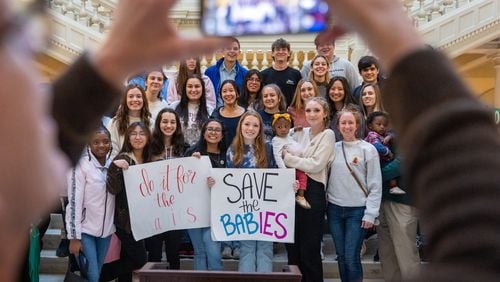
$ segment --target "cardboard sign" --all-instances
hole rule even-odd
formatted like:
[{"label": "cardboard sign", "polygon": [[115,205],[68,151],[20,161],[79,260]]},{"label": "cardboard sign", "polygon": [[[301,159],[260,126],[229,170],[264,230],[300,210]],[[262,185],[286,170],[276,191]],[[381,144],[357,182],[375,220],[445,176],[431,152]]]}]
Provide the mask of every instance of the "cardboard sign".
[{"label": "cardboard sign", "polygon": [[295,179],[295,171],[291,169],[213,169],[212,173],[217,183],[211,190],[211,227],[213,239],[217,241],[248,240],[255,240],[292,243],[294,239],[294,228],[295,204],[293,186]]},{"label": "cardboard sign", "polygon": [[203,156],[199,159],[193,157],[172,159],[132,166],[123,172],[130,214],[132,232],[135,239],[138,240],[170,230],[210,227],[210,192],[206,182],[211,170],[211,162],[207,156]]}]

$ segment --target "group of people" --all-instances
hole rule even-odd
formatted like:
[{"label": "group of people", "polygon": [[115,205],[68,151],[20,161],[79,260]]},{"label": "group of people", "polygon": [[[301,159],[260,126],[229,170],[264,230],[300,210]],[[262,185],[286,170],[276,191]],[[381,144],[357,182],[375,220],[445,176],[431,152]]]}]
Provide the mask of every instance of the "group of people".
[{"label": "group of people", "polygon": [[[357,75],[350,75],[353,67],[348,61],[334,56],[334,41],[322,45],[316,40],[318,55],[304,65],[302,73],[288,66],[291,53],[290,44],[282,37],[272,43],[273,66],[262,71],[248,70],[239,64],[240,43],[233,37],[218,63],[201,73],[199,58],[192,57],[180,62],[179,70],[166,86],[167,79],[160,69],[153,69],[129,81],[115,115],[95,132],[77,167],[71,173],[68,188],[69,201],[66,218],[71,253],[79,256],[83,252],[89,262],[88,277],[90,281],[118,279],[125,281],[131,280],[132,270],[140,268],[146,261],[160,262],[162,258],[164,245],[170,269],[180,269],[179,250],[183,233],[189,234],[194,250],[194,270],[222,270],[221,258],[239,258],[239,270],[243,272],[272,272],[273,243],[264,241],[217,242],[212,241],[210,227],[168,231],[137,242],[132,235],[129,213],[134,207],[128,206],[122,171],[133,165],[182,157],[208,155],[213,168],[296,168],[296,188],[295,243],[286,245],[289,264],[299,265],[305,281],[321,281],[323,277],[321,247],[326,216],[335,245],[341,279],[345,281],[359,281],[363,278],[360,253],[366,230],[372,229],[378,220],[383,186],[393,198],[400,199],[407,193],[398,186],[399,162],[391,145],[395,135],[389,124],[389,115],[385,113],[379,88],[382,78],[376,57],[366,56],[359,61],[359,73],[364,82],[357,86]],[[113,231],[122,243],[120,260],[102,265]],[[407,271],[405,265],[399,274],[385,277],[390,281],[417,275],[418,265]],[[416,226],[406,234],[408,244],[415,246]],[[383,181],[382,168],[390,167],[392,175]],[[393,269],[409,261],[403,256]],[[388,219],[384,223],[386,227],[399,224]],[[210,177],[205,185],[212,188],[215,180]],[[89,196],[87,191],[98,187],[100,191]],[[166,97],[162,99],[162,89],[166,89]],[[383,261],[387,252],[381,252]]]},{"label": "group of people", "polygon": [[[281,87],[269,85],[258,92],[259,72],[247,79],[249,91],[237,84],[245,78],[236,60],[234,41],[221,38],[188,39],[180,36],[165,15],[176,1],[148,1],[120,0],[109,36],[95,53],[83,55],[54,83],[51,96],[43,95],[35,83],[34,64],[17,32],[25,17],[13,16],[8,1],[0,1],[0,58],[1,85],[7,107],[2,107],[2,131],[7,133],[0,141],[5,151],[3,156],[0,222],[4,228],[1,233],[0,277],[6,281],[14,281],[26,243],[23,237],[31,222],[49,209],[63,184],[65,168],[78,163],[67,187],[74,193],[74,233],[70,247],[73,253],[84,252],[94,262],[90,277],[99,277],[100,262],[114,228],[122,243],[121,256],[116,265],[101,273],[130,280],[132,270],[142,265],[147,258],[144,242],[134,240],[130,232],[130,222],[121,174],[128,166],[185,154],[185,142],[176,143],[183,138],[197,141],[192,155],[209,154],[213,166],[254,167],[270,167],[276,162],[265,123],[281,131],[288,126],[288,116],[283,113]],[[426,228],[430,262],[417,279],[433,281],[497,281],[499,273],[499,256],[500,209],[498,204],[500,176],[496,171],[500,167],[498,131],[488,110],[476,100],[454,71],[446,57],[425,45],[397,0],[329,0],[328,5],[337,24],[320,35],[317,42],[327,50],[333,40],[350,29],[357,31],[391,74],[384,84],[384,99],[393,119],[404,161],[403,174],[407,181],[387,184],[387,196],[406,197],[413,192]],[[335,105],[338,133],[329,129],[332,109],[325,98],[315,97],[303,100],[304,127],[293,126],[292,140],[303,146],[299,154],[287,143],[279,154],[285,166],[305,172],[305,189],[297,199],[295,242],[287,246],[289,264],[299,265],[305,281],[322,281],[320,247],[325,211],[335,240],[342,280],[360,280],[362,274],[356,266],[363,229],[372,227],[379,211],[380,254],[384,275],[388,269],[398,279],[406,279],[405,273],[411,273],[400,254],[411,249],[415,242],[405,243],[415,222],[413,208],[400,201],[383,201],[379,208],[381,184],[398,176],[380,172],[379,149],[360,139],[359,130],[366,130],[359,113]],[[247,108],[236,125],[235,136],[224,154],[223,142],[224,122],[209,120],[209,110],[201,108],[205,79],[187,78],[176,109],[161,109],[154,121],[147,125],[150,114],[140,89],[129,95],[119,91],[122,81],[129,75],[143,69],[156,67],[163,62],[177,60],[208,52],[230,44],[234,65],[224,65],[226,57],[206,74],[218,92],[228,78],[233,78],[245,101],[232,109]],[[104,196],[104,202],[93,201],[105,221],[86,224],[92,213],[86,208],[78,212],[78,182],[83,174],[91,175],[92,190]],[[269,245],[258,241],[242,244],[240,265],[244,270],[268,271]],[[122,100],[122,118],[113,118],[113,122],[126,121],[124,131],[118,126],[118,136],[124,139],[120,149],[111,147],[113,133],[103,128],[96,129],[102,116],[121,96]],[[220,251],[217,245],[205,244],[207,230],[193,230],[192,241],[202,240],[207,254],[210,248]],[[397,172],[397,163],[386,149],[383,171]],[[335,66],[335,58],[325,57],[327,67],[333,58],[334,70],[348,68]],[[365,107],[374,111],[375,104],[358,104],[363,113]],[[390,188],[405,188],[405,194],[389,192]],[[114,207],[113,225],[106,209]],[[312,79],[325,84],[325,79],[315,74]],[[213,187],[215,181],[209,177],[206,188]],[[235,98],[228,88],[226,95],[228,101]],[[377,131],[377,117],[373,117],[373,131]],[[196,133],[199,120],[203,120],[202,130]],[[75,218],[82,211],[82,226]],[[88,153],[80,156],[85,145],[89,146]],[[324,68],[325,63],[318,59],[318,69]],[[224,103],[222,96],[216,102],[216,106]],[[108,156],[119,152],[112,162]],[[226,114],[223,104],[218,113]]]}]

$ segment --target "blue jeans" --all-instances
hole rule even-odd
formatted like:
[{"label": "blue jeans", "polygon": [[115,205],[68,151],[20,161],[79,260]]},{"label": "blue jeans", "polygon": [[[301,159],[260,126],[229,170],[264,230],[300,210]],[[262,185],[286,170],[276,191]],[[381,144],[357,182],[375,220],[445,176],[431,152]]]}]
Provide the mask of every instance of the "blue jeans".
[{"label": "blue jeans", "polygon": [[81,239],[83,253],[87,259],[88,267],[87,274],[87,278],[89,282],[98,282],[104,261],[111,239],[111,235],[107,237],[103,238],[97,237],[83,233],[82,232]]},{"label": "blue jeans", "polygon": [[365,234],[365,230],[361,228],[361,224],[365,209],[365,207],[343,207],[329,203],[327,210],[328,222],[335,246],[338,259],[339,270],[341,281],[349,282],[354,281],[363,281],[363,273],[360,256],[361,247]]},{"label": "blue jeans", "polygon": [[242,272],[262,272],[260,273],[272,272],[273,248],[273,242],[248,240],[245,241],[241,240],[240,243],[240,250],[239,271]]},{"label": "blue jeans", "polygon": [[187,230],[193,246],[194,250],[194,270],[222,270],[221,254],[220,249],[221,247],[220,242],[213,241],[211,237],[211,229],[208,227],[204,228],[200,228],[190,229]]}]

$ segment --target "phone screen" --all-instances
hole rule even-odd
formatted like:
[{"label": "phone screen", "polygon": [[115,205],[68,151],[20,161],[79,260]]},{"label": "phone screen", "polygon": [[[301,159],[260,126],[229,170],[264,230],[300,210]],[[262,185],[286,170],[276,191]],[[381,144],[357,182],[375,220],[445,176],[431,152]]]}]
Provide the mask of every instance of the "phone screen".
[{"label": "phone screen", "polygon": [[324,1],[318,0],[202,0],[202,18],[201,23],[202,31],[208,35],[232,36],[246,35],[319,32],[325,29],[328,25],[328,6]]}]

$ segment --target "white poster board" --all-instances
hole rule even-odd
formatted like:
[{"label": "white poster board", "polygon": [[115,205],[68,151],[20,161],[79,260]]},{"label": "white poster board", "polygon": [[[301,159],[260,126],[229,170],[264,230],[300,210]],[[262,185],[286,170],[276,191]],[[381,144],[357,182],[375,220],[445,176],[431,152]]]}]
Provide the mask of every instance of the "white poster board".
[{"label": "white poster board", "polygon": [[208,157],[204,156],[199,159],[193,157],[172,159],[131,166],[123,171],[131,222],[131,227],[134,238],[138,240],[170,230],[210,227],[210,192],[206,182],[212,168]]},{"label": "white poster board", "polygon": [[211,190],[211,220],[212,236],[215,241],[247,240],[255,240],[292,243],[294,239],[295,201],[293,186],[295,179],[295,171],[291,169],[212,169],[216,183]]}]

